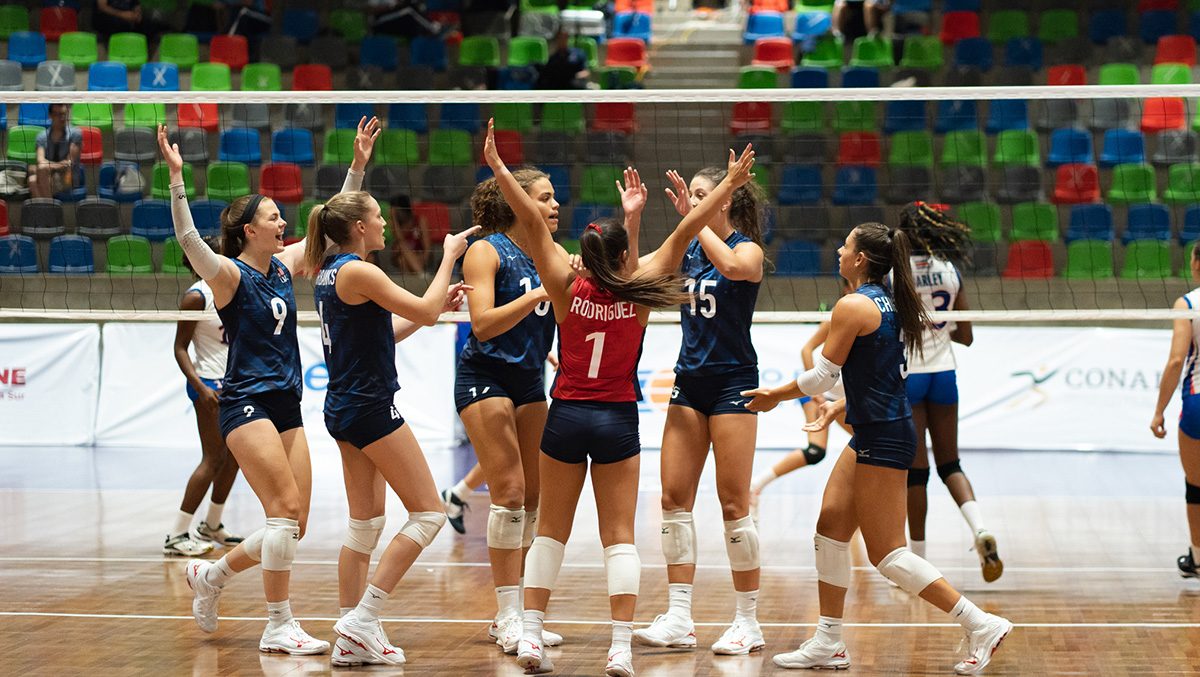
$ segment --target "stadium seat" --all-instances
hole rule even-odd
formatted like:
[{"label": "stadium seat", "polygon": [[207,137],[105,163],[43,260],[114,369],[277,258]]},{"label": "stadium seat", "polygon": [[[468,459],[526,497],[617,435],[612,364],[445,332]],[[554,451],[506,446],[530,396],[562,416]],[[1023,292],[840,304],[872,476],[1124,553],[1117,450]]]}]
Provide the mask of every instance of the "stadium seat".
[{"label": "stadium seat", "polygon": [[[880,77],[879,70],[873,67],[855,66],[850,66],[842,68],[842,81],[841,86],[845,88],[876,88],[880,86]],[[876,107],[874,102],[870,102],[873,104],[870,107],[873,111]]]},{"label": "stadium seat", "polygon": [[239,163],[215,162],[207,166],[206,185],[207,197],[211,200],[218,200],[228,203],[239,197],[250,193],[250,184],[249,169],[247,165]]},{"label": "stadium seat", "polygon": [[1151,279],[1158,280],[1172,277],[1171,256],[1169,242],[1154,240],[1136,240],[1126,245],[1124,263],[1121,272],[1121,279]]},{"label": "stadium seat", "polygon": [[76,9],[69,7],[56,7],[46,6],[41,9],[39,23],[39,29],[41,33],[49,41],[61,40],[61,36],[78,30],[78,18]]},{"label": "stadium seat", "polygon": [[475,155],[473,145],[470,134],[464,130],[450,129],[436,129],[429,133],[428,151],[429,155],[428,161],[430,165],[453,166],[469,166],[473,164]]},{"label": "stadium seat", "polygon": [[1192,66],[1196,65],[1196,40],[1190,35],[1167,35],[1158,40],[1154,61],[1154,64],[1160,64],[1171,63]]},{"label": "stadium seat", "polygon": [[828,273],[823,270],[821,262],[821,245],[817,243],[803,240],[789,240],[781,243],[774,261],[776,275],[790,276],[817,277]]},{"label": "stadium seat", "polygon": [[20,64],[27,69],[33,68],[46,59],[46,41],[44,36],[40,33],[25,31],[18,31],[10,34],[8,38],[8,53],[7,58]]},{"label": "stadium seat", "polygon": [[1040,154],[1038,137],[1033,131],[1022,129],[1014,129],[1000,132],[997,137],[994,158],[994,163],[1001,166],[1010,165],[1030,165],[1035,166],[1040,164]]},{"label": "stadium seat", "polygon": [[128,80],[127,69],[124,64],[113,61],[99,61],[90,65],[88,71],[88,91],[128,91]]},{"label": "stadium seat", "polygon": [[74,91],[76,87],[76,73],[75,68],[72,64],[56,60],[46,60],[37,65],[35,79],[35,90],[40,91]]},{"label": "stadium seat", "polygon": [[195,35],[183,33],[168,33],[162,36],[159,45],[159,61],[174,64],[183,70],[189,70],[196,65],[199,60],[199,51],[198,40]]},{"label": "stadium seat", "polygon": [[1114,277],[1113,256],[1113,246],[1111,240],[1085,239],[1079,239],[1067,242],[1067,260],[1062,273],[1063,277],[1067,279],[1110,279]]},{"label": "stadium seat", "polygon": [[30,237],[22,235],[7,235],[0,238],[0,274],[30,275],[40,273],[36,244]]},{"label": "stadium seat", "polygon": [[832,204],[837,205],[860,205],[873,204],[877,202],[878,190],[877,173],[875,168],[862,166],[848,166],[837,169],[832,196]]},{"label": "stadium seat", "polygon": [[428,130],[427,104],[419,103],[393,103],[388,106],[386,119],[388,126],[411,130],[419,134],[425,134]]},{"label": "stadium seat", "polygon": [[123,226],[120,208],[114,200],[102,198],[87,198],[76,205],[76,230],[77,234],[94,239],[104,239],[121,233]]},{"label": "stadium seat", "polygon": [[830,12],[796,11],[794,26],[790,39],[798,43],[813,40],[830,32],[832,28],[832,22]]},{"label": "stadium seat", "polygon": [[197,103],[180,103],[177,108],[177,121],[179,127],[198,128],[210,133],[217,133],[220,123],[220,119],[217,104]]},{"label": "stadium seat", "polygon": [[292,37],[300,43],[307,43],[314,39],[319,32],[320,24],[318,12],[314,9],[290,8],[285,8],[281,19],[280,28],[284,35]]},{"label": "stadium seat", "polygon": [[881,143],[878,133],[872,132],[848,132],[839,135],[837,161],[838,165],[859,165],[877,167],[881,161]]},{"label": "stadium seat", "polygon": [[278,65],[282,71],[290,72],[299,61],[302,51],[300,45],[296,39],[288,35],[273,35],[270,40],[261,41],[258,48],[258,61],[266,63],[272,63]]},{"label": "stadium seat", "polygon": [[282,77],[279,65],[272,63],[252,63],[246,65],[242,71],[241,82],[241,90],[246,91],[280,91],[282,87]]},{"label": "stadium seat", "polygon": [[971,99],[958,99],[956,100],[938,100],[936,110],[934,128],[936,133],[943,134],[954,131],[964,131],[977,130],[979,126],[977,115],[976,101]]},{"label": "stadium seat", "polygon": [[761,38],[786,37],[787,33],[783,14],[778,12],[756,12],[749,15],[743,35],[743,44],[751,45]]},{"label": "stadium seat", "polygon": [[1127,12],[1123,9],[1107,9],[1092,12],[1089,19],[1089,38],[1094,44],[1103,45],[1113,38],[1125,36],[1129,34],[1127,22]]},{"label": "stadium seat", "polygon": [[8,40],[11,35],[16,32],[24,32],[29,30],[30,26],[30,20],[28,8],[15,4],[0,6],[0,40]]},{"label": "stadium seat", "polygon": [[167,123],[166,106],[162,103],[132,103],[125,106],[124,115],[124,121],[125,127],[142,127],[156,130],[158,125]]},{"label": "stadium seat", "polygon": [[904,68],[918,68],[932,70],[938,70],[944,65],[943,48],[941,41],[935,36],[910,36],[904,40],[902,56],[899,65]]},{"label": "stadium seat", "polygon": [[[153,167],[152,174],[151,198],[166,201],[171,199],[169,170],[165,162],[156,162]],[[193,168],[191,164],[185,162],[183,166],[183,175],[185,186],[185,192],[189,200],[195,199],[196,193]]]},{"label": "stadium seat", "polygon": [[21,233],[36,239],[50,239],[65,234],[64,221],[64,214],[62,202],[58,199],[38,198],[31,198],[22,204],[20,219]]},{"label": "stadium seat", "polygon": [[1067,164],[1059,166],[1056,170],[1054,192],[1051,200],[1057,204],[1073,204],[1095,202],[1100,199],[1100,192],[1098,174],[1095,166],[1083,164]]},{"label": "stadium seat", "polygon": [[1143,204],[1133,204],[1129,208],[1127,227],[1122,239],[1124,245],[1136,240],[1155,240],[1168,241],[1171,237],[1170,212],[1167,206],[1160,204]]},{"label": "stadium seat", "polygon": [[929,132],[923,131],[898,132],[889,138],[888,164],[894,166],[912,166],[933,167],[933,142]]},{"label": "stadium seat", "polygon": [[740,71],[737,86],[741,89],[772,89],[777,87],[778,83],[778,77],[775,68],[762,65],[743,66]]},{"label": "stadium seat", "polygon": [[1053,44],[1079,37],[1079,14],[1076,10],[1068,9],[1050,9],[1041,12],[1039,16],[1038,40],[1048,44]]},{"label": "stadium seat", "polygon": [[183,251],[176,238],[172,236],[165,241],[163,247],[162,263],[160,270],[163,274],[181,276],[189,276],[193,273],[188,269],[184,263],[184,256]]},{"label": "stadium seat", "polygon": [[[499,155],[506,165],[517,166],[524,164],[525,160],[522,138],[520,132],[509,130],[494,130],[494,136],[495,144]],[[482,148],[480,148],[479,162],[480,166],[488,164],[482,154]]]},{"label": "stadium seat", "polygon": [[1042,42],[1036,38],[1013,38],[1005,44],[1004,63],[1005,67],[1027,67],[1033,71],[1041,70],[1043,65],[1043,55]]},{"label": "stadium seat", "polygon": [[339,103],[334,105],[334,128],[339,129],[355,129],[363,118],[369,121],[375,114],[375,105],[371,103]]},{"label": "stadium seat", "polygon": [[942,26],[939,36],[942,44],[951,45],[966,38],[980,37],[980,18],[978,13],[970,11],[948,11],[942,14]]},{"label": "stadium seat", "polygon": [[555,200],[562,205],[566,205],[571,204],[572,198],[571,190],[570,167],[561,165],[544,165],[540,167],[548,176],[555,193]]},{"label": "stadium seat", "polygon": [[111,133],[113,126],[112,104],[104,104],[93,103],[89,104],[72,104],[71,109],[71,123],[76,126],[86,126],[95,127],[106,133]]},{"label": "stadium seat", "polygon": [[900,99],[887,102],[885,107],[883,129],[885,133],[892,134],[903,132],[923,131],[928,129],[928,122],[925,101]]},{"label": "stadium seat", "polygon": [[1167,130],[1158,134],[1156,147],[1152,160],[1155,165],[1162,166],[1194,162],[1197,158],[1197,137],[1196,132],[1189,130]]},{"label": "stadium seat", "polygon": [[833,128],[835,132],[866,131],[871,131],[878,128],[877,117],[877,102],[873,101],[836,101],[834,107]]},{"label": "stadium seat", "polygon": [[[311,166],[315,163],[314,152],[314,139],[311,131],[303,128],[287,128],[273,132],[271,156],[272,162],[281,163],[290,163],[305,166]],[[388,133],[393,130],[388,130],[383,133]],[[376,153],[380,152],[377,147]]]},{"label": "stadium seat", "polygon": [[358,9],[335,9],[329,13],[327,19],[329,27],[339,34],[343,39],[350,43],[357,43],[365,37],[368,31],[367,16],[364,12]]},{"label": "stadium seat", "polygon": [[582,233],[587,225],[602,218],[614,217],[617,213],[614,207],[603,204],[577,204],[571,210],[571,227],[570,234],[572,238],[578,238]]},{"label": "stadium seat", "polygon": [[[884,199],[886,203],[894,205],[901,205],[912,201],[914,195],[931,195],[933,182],[931,168],[923,166],[890,166],[888,173],[888,179],[884,185]],[[879,218],[872,221],[885,221],[885,218]]]},{"label": "stadium seat", "polygon": [[[590,164],[612,164],[629,165],[633,158],[631,138],[629,135],[612,131],[589,131],[585,137],[585,146],[584,161]],[[733,147],[744,147],[742,137],[738,137],[734,142]]]},{"label": "stadium seat", "polygon": [[547,62],[549,55],[549,48],[545,39],[537,36],[519,36],[511,39],[508,47],[507,66],[521,66],[542,65]]},{"label": "stadium seat", "polygon": [[1191,66],[1179,63],[1160,63],[1153,66],[1151,70],[1151,84],[1158,85],[1187,84],[1191,84]]},{"label": "stadium seat", "polygon": [[1059,234],[1058,214],[1053,205],[1037,202],[1015,204],[1012,211],[1012,225],[1010,232],[1009,239],[1013,241],[1038,241],[1053,242],[1058,240]]},{"label": "stadium seat", "polygon": [[816,40],[811,50],[805,53],[801,59],[801,65],[806,66],[828,68],[839,68],[843,63],[843,56],[844,52],[842,38],[832,35],[823,35]]},{"label": "stadium seat", "polygon": [[823,184],[820,164],[798,164],[796,165],[787,165],[783,167],[777,201],[781,205],[819,204],[823,195]]},{"label": "stadium seat", "polygon": [[1018,241],[1010,244],[1007,264],[1002,274],[1003,278],[1014,279],[1040,279],[1054,277],[1053,256],[1048,243],[1040,241]]},{"label": "stadium seat", "polygon": [[795,63],[793,42],[787,38],[763,38],[754,43],[754,55],[752,61],[752,66],[763,66],[771,68],[781,73],[789,71]]},{"label": "stadium seat", "polygon": [[995,134],[1013,130],[1025,130],[1029,129],[1028,102],[1022,99],[997,99],[989,102],[989,110],[985,129],[988,134]]},{"label": "stadium seat", "polygon": [[293,91],[332,91],[332,72],[329,66],[322,64],[299,64],[293,71]]},{"label": "stadium seat", "polygon": [[119,161],[135,163],[152,162],[157,158],[159,150],[155,131],[142,127],[127,127],[116,132],[114,138],[114,158]]},{"label": "stadium seat", "polygon": [[990,13],[987,20],[987,37],[991,42],[1002,45],[1015,38],[1022,38],[1031,36],[1029,14],[1022,10],[997,10]]},{"label": "stadium seat", "polygon": [[850,62],[851,66],[875,68],[890,68],[895,65],[891,40],[883,37],[859,37],[852,43],[852,54]]},{"label": "stadium seat", "polygon": [[971,238],[976,242],[991,243],[999,242],[1002,236],[1000,223],[1000,208],[998,204],[987,202],[971,202],[960,205],[956,208],[957,214],[965,224],[969,226]]},{"label": "stadium seat", "polygon": [[499,43],[496,37],[479,35],[464,38],[459,46],[458,64],[462,66],[472,66],[498,68],[501,64]]},{"label": "stadium seat", "polygon": [[1156,45],[1161,38],[1178,33],[1178,24],[1176,11],[1148,11],[1140,14],[1139,34],[1144,44],[1151,45]]},{"label": "stadium seat", "polygon": [[437,37],[416,36],[410,41],[409,52],[410,56],[409,63],[413,66],[426,66],[437,72],[445,72],[448,65],[448,58],[445,43]]},{"label": "stadium seat", "polygon": [[997,202],[1004,204],[1014,204],[1025,202],[1037,201],[1043,199],[1042,180],[1042,174],[1039,166],[1029,165],[1006,165],[1001,167],[1001,178],[995,193]]},{"label": "stadium seat", "polygon": [[200,199],[190,202],[189,206],[196,228],[203,237],[217,236],[220,234],[220,214],[229,204],[223,201],[212,199]]},{"label": "stadium seat", "polygon": [[[652,35],[651,14],[639,12],[619,12],[613,18],[611,37],[633,38],[642,40],[648,45],[651,41]],[[779,36],[787,35],[782,23],[782,14],[780,16]],[[761,14],[751,14],[752,18]]]},{"label": "stadium seat", "polygon": [[305,193],[301,175],[301,169],[298,165],[290,163],[270,163],[261,168],[259,192],[275,201],[290,204],[298,204],[303,200]]},{"label": "stadium seat", "polygon": [[647,63],[646,48],[645,43],[640,40],[625,38],[614,38],[608,42],[606,51],[605,66],[626,66],[638,69],[645,67]]},{"label": "stadium seat", "polygon": [[222,162],[239,162],[254,166],[261,164],[262,160],[259,132],[254,129],[235,127],[221,131],[219,139],[218,160]]},{"label": "stadium seat", "polygon": [[620,196],[615,187],[616,182],[623,179],[623,168],[615,165],[589,165],[583,167],[580,183],[580,191],[579,200],[587,204],[616,206],[620,204]]},{"label": "stadium seat", "polygon": [[1183,245],[1192,245],[1198,240],[1200,240],[1200,205],[1191,205],[1185,210],[1183,222],[1179,235],[1179,242]]},{"label": "stadium seat", "polygon": [[132,213],[131,234],[144,238],[152,242],[162,242],[174,234],[170,202],[160,199],[140,200],[134,205]]},{"label": "stadium seat", "polygon": [[946,134],[941,155],[941,164],[946,165],[965,165],[982,166],[986,165],[986,159],[987,143],[982,132],[975,130],[956,130]]},{"label": "stadium seat", "polygon": [[106,272],[110,274],[127,275],[148,275],[154,272],[153,268],[150,242],[146,238],[135,235],[119,235],[109,239],[106,244],[107,253],[106,258]]},{"label": "stadium seat", "polygon": [[101,129],[88,126],[80,128],[82,138],[81,147],[80,164],[87,166],[96,166],[100,164],[103,158],[103,139]]},{"label": "stadium seat", "polygon": [[984,167],[975,165],[952,165],[943,167],[940,176],[940,196],[942,202],[949,204],[980,201],[984,200],[987,192],[987,182],[986,171]]},{"label": "stadium seat", "polygon": [[977,69],[982,72],[989,72],[993,65],[993,59],[992,44],[986,38],[977,37],[961,39],[954,46],[954,65],[961,67],[969,67]]},{"label": "stadium seat", "polygon": [[1047,70],[1046,84],[1049,86],[1073,86],[1086,85],[1086,70],[1081,64],[1060,64],[1051,66]]},{"label": "stadium seat", "polygon": [[1145,133],[1150,134],[1172,129],[1184,129],[1186,124],[1185,104],[1183,98],[1169,97],[1154,97],[1142,100],[1143,111],[1139,128]]},{"label": "stadium seat", "polygon": [[332,71],[343,71],[350,65],[350,46],[341,36],[325,34],[318,37],[311,42],[307,50],[309,63],[326,66]]},{"label": "stadium seat", "polygon": [[50,124],[49,113],[49,104],[45,103],[23,103],[18,105],[18,124],[24,126],[36,126],[44,128],[49,128]]},{"label": "stadium seat", "polygon": [[249,48],[247,38],[241,35],[215,35],[209,43],[209,61],[226,65],[231,71],[240,72],[249,62]]},{"label": "stadium seat", "polygon": [[1130,125],[1133,118],[1129,99],[1095,99],[1092,103],[1092,114],[1087,125],[1094,131],[1125,127]]},{"label": "stadium seat", "polygon": [[1200,203],[1200,164],[1194,163],[1183,163],[1170,166],[1168,170],[1168,186],[1164,194],[1164,200],[1173,203]]},{"label": "stadium seat", "polygon": [[179,67],[173,63],[150,62],[143,65],[140,70],[139,87],[141,91],[179,91],[180,86],[179,77]]},{"label": "stadium seat", "polygon": [[100,198],[110,199],[120,203],[126,203],[135,202],[143,198],[144,186],[144,181],[137,165],[125,162],[106,162],[101,164],[98,174],[97,183],[97,193]]},{"label": "stadium seat", "polygon": [[1112,241],[1115,236],[1113,213],[1111,207],[1105,204],[1081,204],[1070,207],[1068,227],[1064,240],[1069,243],[1078,240],[1089,240]]},{"label": "stadium seat", "polygon": [[440,129],[454,129],[461,130],[474,134],[480,131],[482,118],[479,103],[442,103],[439,110],[438,125]]},{"label": "stadium seat", "polygon": [[192,91],[231,91],[232,87],[231,67],[223,63],[202,62],[195,65],[192,70],[191,87]]},{"label": "stadium seat", "polygon": [[510,130],[524,132],[531,132],[534,127],[533,103],[526,102],[522,103],[497,103],[492,106],[492,115],[495,121],[495,130]]},{"label": "stadium seat", "polygon": [[22,70],[22,65],[16,61],[4,59],[0,61],[0,91],[20,91],[24,89]]},{"label": "stadium seat", "polygon": [[1047,167],[1055,167],[1063,164],[1078,163],[1089,164],[1093,162],[1093,153],[1091,136],[1088,132],[1075,128],[1055,129],[1050,135],[1050,146],[1046,161]]},{"label": "stadium seat", "polygon": [[360,44],[359,55],[359,64],[363,66],[377,66],[386,72],[394,72],[399,65],[398,52],[398,44],[396,38],[386,35],[368,35],[363,38]]}]

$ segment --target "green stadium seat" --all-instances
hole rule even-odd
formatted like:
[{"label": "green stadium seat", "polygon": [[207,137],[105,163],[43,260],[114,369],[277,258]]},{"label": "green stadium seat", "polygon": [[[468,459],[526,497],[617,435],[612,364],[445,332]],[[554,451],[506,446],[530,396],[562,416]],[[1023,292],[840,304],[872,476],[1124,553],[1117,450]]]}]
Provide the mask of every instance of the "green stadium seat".
[{"label": "green stadium seat", "polygon": [[1018,10],[999,10],[991,13],[987,20],[987,27],[986,36],[989,41],[1003,45],[1013,38],[1023,38],[1031,36],[1029,16],[1027,12]]},{"label": "green stadium seat", "polygon": [[[533,36],[521,36],[510,39],[508,50],[508,66],[520,66],[541,65],[547,62],[549,55],[548,44],[544,38]],[[557,5],[554,5],[555,11],[557,11]]]},{"label": "green stadium seat", "polygon": [[559,243],[568,254],[573,254],[577,255],[581,253],[581,248],[579,240],[567,238],[560,241]]},{"label": "green stadium seat", "polygon": [[784,104],[780,125],[782,131],[786,134],[795,134],[809,132],[817,132],[823,130],[825,125],[825,107],[823,102],[815,101],[789,101]]},{"label": "green stadium seat", "polygon": [[541,13],[548,14],[556,14],[560,11],[556,0],[521,0],[520,5],[521,12]]},{"label": "green stadium seat", "polygon": [[0,6],[0,39],[7,40],[12,33],[17,32],[30,31],[30,23],[29,12],[27,8],[22,5],[8,5]]},{"label": "green stadium seat", "polygon": [[362,11],[349,9],[334,9],[328,16],[329,27],[339,34],[349,43],[359,43],[367,35],[368,29],[366,16]]},{"label": "green stadium seat", "polygon": [[585,204],[616,206],[620,204],[620,196],[615,187],[615,182],[623,179],[623,167],[606,165],[591,165],[583,167],[579,202]]},{"label": "green stadium seat", "polygon": [[1168,172],[1168,187],[1164,195],[1166,201],[1174,203],[1193,203],[1200,202],[1200,163],[1183,163],[1170,166]]},{"label": "green stadium seat", "polygon": [[586,123],[583,104],[570,102],[544,103],[541,113],[541,123],[540,128],[545,131],[556,131],[574,134],[582,133],[586,128]]},{"label": "green stadium seat", "polygon": [[[309,199],[301,202],[298,209],[298,217],[295,223],[291,224],[294,227],[290,236],[298,238],[304,238],[307,233],[309,218],[314,207],[322,202],[314,199]],[[386,213],[384,218],[391,218]]]},{"label": "green stadium seat", "polygon": [[195,91],[232,91],[232,79],[230,67],[222,63],[203,62],[195,65],[192,70],[191,89]]},{"label": "green stadium seat", "polygon": [[812,51],[805,54],[801,60],[801,65],[830,68],[840,68],[843,64],[843,56],[844,52],[842,40],[830,35],[819,37]]},{"label": "green stadium seat", "polygon": [[98,60],[97,36],[93,33],[87,32],[69,32],[62,35],[59,41],[59,60],[73,65],[78,69],[85,69]]},{"label": "green stadium seat", "polygon": [[1077,38],[1079,34],[1079,26],[1080,20],[1078,11],[1068,9],[1053,9],[1040,12],[1039,21],[1038,38],[1045,44],[1056,44],[1064,40]]},{"label": "green stadium seat", "polygon": [[1190,68],[1187,64],[1173,63],[1160,63],[1153,66],[1151,72],[1151,84],[1158,85],[1191,84],[1191,75]]},{"label": "green stadium seat", "polygon": [[158,125],[167,123],[166,105],[162,103],[131,103],[125,105],[124,114],[124,127],[144,127],[156,130]]},{"label": "green stadium seat", "polygon": [[1062,273],[1063,277],[1069,279],[1110,279],[1114,276],[1113,253],[1112,242],[1099,240],[1077,240],[1067,244],[1067,261]]},{"label": "green stadium seat", "polygon": [[878,127],[877,117],[878,105],[876,101],[839,101],[835,103],[834,111],[833,129],[837,132],[866,131],[876,131]]},{"label": "green stadium seat", "polygon": [[889,139],[890,146],[888,157],[888,164],[894,166],[912,166],[933,167],[933,141],[929,132],[915,131],[894,133]]},{"label": "green stadium seat", "polygon": [[110,274],[135,275],[153,274],[153,267],[150,241],[144,237],[132,235],[120,235],[108,239],[106,245],[107,252],[106,261],[106,271]]},{"label": "green stadium seat", "polygon": [[913,36],[905,39],[900,65],[903,68],[920,68],[930,70],[940,69],[944,64],[943,46],[940,39],[936,36]]},{"label": "green stadium seat", "polygon": [[1125,258],[1121,273],[1121,279],[1166,279],[1172,276],[1171,256],[1169,243],[1161,240],[1135,240],[1125,247]]},{"label": "green stadium seat", "polygon": [[171,236],[164,242],[161,272],[168,275],[189,276],[193,273],[183,264],[183,253],[182,248],[175,237]]},{"label": "green stadium seat", "polygon": [[958,216],[969,226],[972,239],[977,242],[986,243],[998,243],[1002,238],[999,204],[987,202],[968,202],[957,207]]},{"label": "green stadium seat", "polygon": [[[165,163],[160,161],[154,164],[152,175],[151,197],[154,199],[167,201],[171,200],[169,169]],[[186,195],[189,200],[195,199],[196,193],[193,168],[191,164],[185,162],[183,166],[183,174]]]},{"label": "green stadium seat", "polygon": [[1010,241],[1037,241],[1052,242],[1059,240],[1059,231],[1058,214],[1055,206],[1047,203],[1040,203],[1028,202],[1014,205],[1012,213],[1012,228],[1010,232]]},{"label": "green stadium seat", "polygon": [[199,51],[198,40],[195,35],[184,33],[167,33],[162,36],[159,47],[159,61],[176,64],[180,70],[189,70],[196,65],[199,60]]},{"label": "green stadium seat", "polygon": [[45,128],[32,125],[21,125],[8,128],[8,148],[7,155],[8,159],[28,164],[36,162],[36,138]]},{"label": "green stadium seat", "polygon": [[246,91],[281,91],[282,87],[281,69],[277,64],[269,63],[251,63],[244,67],[241,77],[241,90]]},{"label": "green stadium seat", "polygon": [[95,127],[106,133],[111,133],[113,129],[113,113],[112,104],[90,103],[92,104],[72,104],[71,109],[71,124],[78,127]]},{"label": "green stadium seat", "polygon": [[850,66],[862,67],[889,68],[894,65],[893,47],[890,39],[879,37],[874,38],[868,37],[859,37],[852,43],[852,54],[850,62]]},{"label": "green stadium seat", "polygon": [[743,89],[775,89],[778,85],[778,74],[774,68],[761,66],[746,66],[741,68],[738,80],[738,88]]},{"label": "green stadium seat", "polygon": [[976,130],[959,130],[947,133],[944,139],[941,162],[948,165],[959,165],[986,166],[987,143],[983,133]]},{"label": "green stadium seat", "polygon": [[112,35],[108,44],[108,60],[121,63],[130,69],[139,69],[149,60],[147,39],[145,35],[139,33],[125,32]]},{"label": "green stadium seat", "polygon": [[429,152],[428,164],[439,166],[469,166],[474,164],[474,148],[470,134],[464,130],[452,129],[438,129],[430,131],[428,140]]},{"label": "green stadium seat", "polygon": [[230,202],[237,198],[250,193],[250,177],[248,165],[237,162],[214,162],[207,166],[206,193],[209,199]]},{"label": "green stadium seat", "polygon": [[1140,74],[1137,65],[1130,63],[1109,63],[1101,66],[1099,70],[1098,84],[1110,86],[1121,85],[1131,85],[1140,84]]},{"label": "green stadium seat", "polygon": [[1000,166],[1011,165],[1019,165],[1036,166],[1040,165],[1040,154],[1039,141],[1036,133],[1030,130],[1003,130],[997,136],[994,163]]},{"label": "green stadium seat", "polygon": [[525,102],[523,103],[498,103],[493,105],[492,112],[496,130],[507,130],[523,132],[529,132],[534,128],[533,107],[532,103]]},{"label": "green stadium seat", "polygon": [[596,78],[602,89],[628,89],[634,87],[637,81],[637,69],[630,66],[602,66],[594,70]]},{"label": "green stadium seat", "polygon": [[595,70],[599,65],[599,52],[597,43],[595,38],[587,36],[575,36],[570,39],[570,45],[584,52],[587,59],[587,66],[589,70]]},{"label": "green stadium seat", "polygon": [[1156,182],[1154,168],[1146,164],[1131,164],[1119,164],[1114,167],[1111,186],[1107,194],[1107,200],[1114,203],[1125,204],[1154,202],[1156,195]]},{"label": "green stadium seat", "polygon": [[354,141],[357,133],[355,129],[333,129],[325,133],[322,160],[322,164],[331,165],[351,165],[354,155]]},{"label": "green stadium seat", "polygon": [[497,68],[501,65],[500,60],[500,50],[497,38],[490,36],[471,36],[463,39],[459,47],[459,65],[466,66],[486,67]]},{"label": "green stadium seat", "polygon": [[375,147],[373,158],[377,164],[386,165],[395,165],[414,166],[420,163],[420,155],[417,135],[415,131],[406,129],[386,129],[380,134]]}]

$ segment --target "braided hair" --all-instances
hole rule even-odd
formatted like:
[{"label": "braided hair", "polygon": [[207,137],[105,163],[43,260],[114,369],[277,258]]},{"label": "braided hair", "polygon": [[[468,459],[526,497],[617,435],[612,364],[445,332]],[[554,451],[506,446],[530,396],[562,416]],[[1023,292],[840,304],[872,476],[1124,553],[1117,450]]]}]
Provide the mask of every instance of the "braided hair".
[{"label": "braided hair", "polygon": [[920,253],[959,264],[970,264],[972,245],[969,226],[951,217],[948,210],[920,201],[905,204],[900,214],[899,227],[909,238],[914,253]]}]

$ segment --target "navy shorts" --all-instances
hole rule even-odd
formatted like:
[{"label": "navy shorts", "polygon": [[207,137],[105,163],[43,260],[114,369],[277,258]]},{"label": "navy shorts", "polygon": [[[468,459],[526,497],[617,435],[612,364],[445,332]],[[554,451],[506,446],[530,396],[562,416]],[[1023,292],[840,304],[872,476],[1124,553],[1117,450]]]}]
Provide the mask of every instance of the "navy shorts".
[{"label": "navy shorts", "polygon": [[510,399],[515,407],[536,402],[544,402],[546,398],[543,369],[521,368],[496,361],[460,361],[456,371],[454,394],[456,410],[460,412],[471,404],[492,397],[501,397]]},{"label": "navy shorts", "polygon": [[915,428],[911,417],[898,420],[878,423],[869,423],[853,424],[853,435],[848,445],[857,453],[857,463],[904,470],[909,469],[915,457],[917,440]]},{"label": "navy shorts", "polygon": [[326,428],[332,438],[337,441],[347,442],[360,450],[381,439],[404,426],[405,422],[393,403],[389,401],[374,405],[364,406],[356,411],[338,416],[325,415]]},{"label": "navy shorts", "polygon": [[[221,379],[209,379],[200,377],[200,380],[204,385],[220,394],[223,384]],[[186,385],[186,393],[192,403],[194,404],[198,398],[199,394],[192,386],[189,381]]]},{"label": "navy shorts", "polygon": [[910,404],[918,404],[924,402],[940,405],[953,405],[959,402],[955,369],[930,373],[908,374],[906,381],[907,396]]},{"label": "navy shorts", "polygon": [[585,462],[590,458],[593,464],[608,464],[624,460],[640,453],[639,416],[636,402],[609,402],[554,400],[550,407],[541,445],[542,452],[560,462],[576,464]]},{"label": "navy shorts", "polygon": [[1179,425],[1180,431],[1191,438],[1200,440],[1200,395],[1184,395],[1182,398],[1182,407],[1180,415]]},{"label": "navy shorts", "polygon": [[270,420],[280,433],[303,426],[299,395],[290,391],[270,391],[243,396],[229,400],[222,399],[219,408],[219,419],[222,436],[227,437],[235,429],[247,423],[262,419]]},{"label": "navy shorts", "polygon": [[757,367],[746,369],[732,369],[725,373],[706,375],[676,373],[670,404],[691,408],[707,416],[726,414],[755,414],[744,406],[750,400],[740,394],[744,391],[755,389],[759,384]]}]

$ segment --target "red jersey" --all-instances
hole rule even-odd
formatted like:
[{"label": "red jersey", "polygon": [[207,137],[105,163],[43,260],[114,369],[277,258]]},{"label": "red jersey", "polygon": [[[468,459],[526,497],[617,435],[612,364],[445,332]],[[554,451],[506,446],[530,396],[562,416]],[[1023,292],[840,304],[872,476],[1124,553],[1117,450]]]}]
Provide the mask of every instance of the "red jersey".
[{"label": "red jersey", "polygon": [[608,402],[637,402],[636,375],[645,329],[638,320],[635,304],[620,300],[589,278],[579,277],[572,283],[570,313],[559,326],[559,368],[552,392],[554,399]]}]

